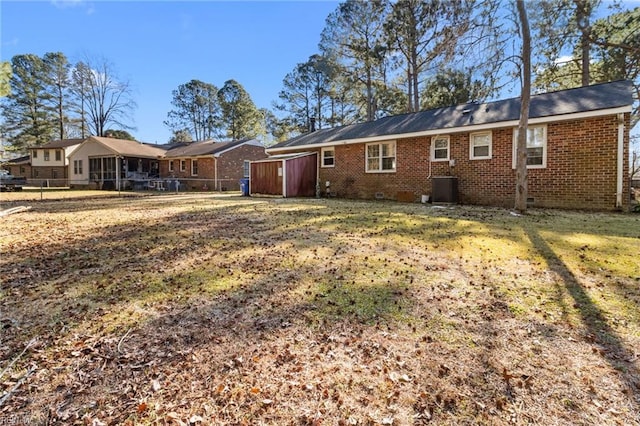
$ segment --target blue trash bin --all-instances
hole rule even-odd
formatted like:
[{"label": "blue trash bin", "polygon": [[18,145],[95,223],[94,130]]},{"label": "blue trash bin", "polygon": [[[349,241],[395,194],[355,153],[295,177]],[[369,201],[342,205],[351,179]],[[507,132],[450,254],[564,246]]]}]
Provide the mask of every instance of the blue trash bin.
[{"label": "blue trash bin", "polygon": [[249,196],[249,178],[244,178],[240,180],[240,185],[241,191],[243,196]]}]

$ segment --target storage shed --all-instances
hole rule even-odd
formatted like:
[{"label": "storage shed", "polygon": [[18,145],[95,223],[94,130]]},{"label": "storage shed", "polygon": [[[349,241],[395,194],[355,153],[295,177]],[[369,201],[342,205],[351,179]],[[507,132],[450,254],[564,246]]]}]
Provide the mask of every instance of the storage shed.
[{"label": "storage shed", "polygon": [[272,156],[266,159],[251,162],[250,185],[249,189],[251,195],[272,195],[286,197],[310,197],[316,195],[317,173],[317,152],[305,152]]}]

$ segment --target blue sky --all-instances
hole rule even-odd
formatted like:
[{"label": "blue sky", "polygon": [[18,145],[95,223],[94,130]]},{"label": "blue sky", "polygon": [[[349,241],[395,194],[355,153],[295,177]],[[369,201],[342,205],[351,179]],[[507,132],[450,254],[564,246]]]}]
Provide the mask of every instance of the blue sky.
[{"label": "blue sky", "polygon": [[198,79],[221,87],[228,79],[234,79],[244,86],[258,107],[271,109],[287,73],[318,50],[317,46],[327,17],[340,3],[329,1],[137,1],[4,1],[0,1],[0,61],[10,61],[15,54],[33,53],[41,56],[47,52],[62,52],[74,63],[86,54],[105,58],[113,64],[119,77],[130,82],[134,88],[137,105],[133,122],[137,130],[131,132],[139,141],[165,143],[172,134],[162,123],[171,107],[171,91],[192,79]]},{"label": "blue sky", "polygon": [[[287,72],[319,51],[317,47],[326,18],[340,3],[326,0],[238,1],[123,1],[83,0],[21,1],[0,0],[0,60],[9,61],[16,54],[34,53],[41,56],[47,52],[62,52],[74,63],[87,55],[104,58],[112,63],[119,77],[130,82],[134,89],[134,96],[138,106],[131,121],[137,129],[130,132],[140,141],[165,143],[172,133],[162,124],[171,108],[171,91],[192,79],[198,79],[221,87],[228,79],[234,79],[244,86],[258,107],[271,109]],[[622,2],[628,9],[640,5],[639,0],[627,0]],[[604,1],[603,10],[610,3]],[[516,96],[511,92],[504,97]]]}]

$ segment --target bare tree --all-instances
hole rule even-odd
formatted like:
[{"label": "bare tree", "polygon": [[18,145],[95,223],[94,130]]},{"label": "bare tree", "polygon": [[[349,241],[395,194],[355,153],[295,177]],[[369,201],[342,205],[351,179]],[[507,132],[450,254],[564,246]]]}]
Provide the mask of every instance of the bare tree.
[{"label": "bare tree", "polygon": [[526,10],[524,0],[517,0],[516,3],[522,39],[522,69],[521,76],[522,80],[520,118],[518,126],[518,132],[516,158],[516,183],[515,206],[516,211],[522,213],[526,212],[527,206],[527,194],[528,190],[527,173],[527,139],[529,110],[531,86],[531,41],[529,24]]},{"label": "bare tree", "polygon": [[71,81],[71,92],[73,96],[72,105],[73,111],[79,118],[70,120],[75,127],[77,127],[77,134],[83,139],[87,136],[87,110],[86,106],[87,100],[90,76],[91,71],[87,65],[83,62],[79,62],[72,68]]},{"label": "bare tree", "polygon": [[112,65],[105,59],[89,60],[83,61],[83,67],[76,67],[77,77],[82,83],[76,85],[76,96],[78,96],[77,91],[82,91],[83,107],[86,114],[89,133],[98,136],[104,136],[106,130],[112,127],[118,127],[124,130],[130,130],[134,129],[129,121],[136,104],[132,97],[132,91],[130,82],[119,80]]}]

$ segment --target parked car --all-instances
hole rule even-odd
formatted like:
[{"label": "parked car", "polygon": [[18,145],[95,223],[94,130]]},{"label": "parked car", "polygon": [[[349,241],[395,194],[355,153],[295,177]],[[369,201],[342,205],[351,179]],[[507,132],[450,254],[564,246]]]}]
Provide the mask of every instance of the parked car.
[{"label": "parked car", "polygon": [[26,177],[17,177],[12,175],[6,170],[0,168],[0,192],[15,191],[21,191],[24,185],[26,185]]}]

